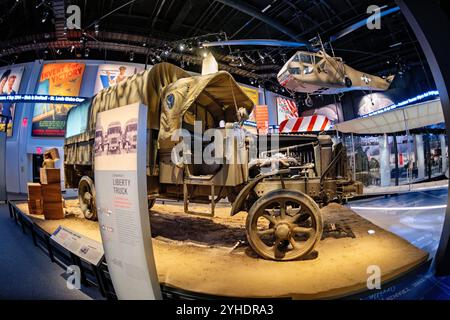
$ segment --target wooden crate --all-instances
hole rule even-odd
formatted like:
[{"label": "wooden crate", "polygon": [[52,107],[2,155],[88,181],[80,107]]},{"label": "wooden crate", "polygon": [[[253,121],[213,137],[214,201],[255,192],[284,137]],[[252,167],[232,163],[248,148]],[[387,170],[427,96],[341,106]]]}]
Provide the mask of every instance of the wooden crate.
[{"label": "wooden crate", "polygon": [[60,202],[62,198],[61,186],[59,182],[58,183],[46,184],[42,184],[42,197],[44,202]]},{"label": "wooden crate", "polygon": [[41,168],[40,171],[40,180],[42,185],[52,184],[55,183],[60,183],[61,181],[60,173],[60,169],[52,168]]},{"label": "wooden crate", "polygon": [[58,202],[44,202],[43,207],[44,216],[46,220],[57,220],[65,218],[64,217],[64,213],[62,200]]},{"label": "wooden crate", "polygon": [[36,199],[34,200],[28,200],[28,204],[29,214],[40,215],[44,214],[43,213],[43,203],[41,199]]},{"label": "wooden crate", "polygon": [[32,200],[36,199],[40,199],[42,195],[41,188],[41,184],[39,183],[29,183],[27,184],[28,194],[28,198]]}]

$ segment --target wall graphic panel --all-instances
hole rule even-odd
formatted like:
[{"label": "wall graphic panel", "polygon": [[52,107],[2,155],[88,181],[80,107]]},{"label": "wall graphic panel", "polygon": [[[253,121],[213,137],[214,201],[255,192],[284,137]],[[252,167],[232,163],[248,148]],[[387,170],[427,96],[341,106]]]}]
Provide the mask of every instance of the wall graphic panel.
[{"label": "wall graphic panel", "polygon": [[294,100],[285,98],[280,96],[279,95],[276,99],[278,118],[278,124],[280,124],[285,120],[293,118],[297,118],[299,115],[297,106]]},{"label": "wall graphic panel", "polygon": [[[80,91],[81,84],[85,67],[85,64],[79,63],[52,63],[44,65],[40,76],[37,94],[68,96],[78,96]],[[60,137],[64,136],[67,114],[70,109],[73,105],[45,103],[36,103],[34,109],[32,123],[32,136],[47,136]]]},{"label": "wall graphic panel", "polygon": [[[19,93],[20,85],[24,69],[23,67],[9,67],[0,69],[0,96],[10,96]],[[8,137],[13,135],[13,129],[14,119],[16,104],[11,102],[5,101],[0,101],[0,114],[9,117],[7,132]],[[2,118],[4,120],[0,120],[0,131],[4,131],[6,120]]]},{"label": "wall graphic panel", "polygon": [[94,94],[98,93],[101,90],[117,84],[125,80],[129,77],[144,70],[145,69],[139,66],[135,66],[115,64],[102,64],[104,65],[99,65],[98,70],[94,92]]}]

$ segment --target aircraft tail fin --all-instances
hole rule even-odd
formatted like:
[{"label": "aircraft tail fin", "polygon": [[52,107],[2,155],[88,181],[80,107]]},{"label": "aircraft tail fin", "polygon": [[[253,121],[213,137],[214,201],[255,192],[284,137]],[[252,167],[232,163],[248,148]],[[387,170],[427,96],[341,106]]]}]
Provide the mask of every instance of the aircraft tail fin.
[{"label": "aircraft tail fin", "polygon": [[387,77],[386,80],[388,83],[392,83],[393,79],[394,81],[395,75],[391,75]]}]

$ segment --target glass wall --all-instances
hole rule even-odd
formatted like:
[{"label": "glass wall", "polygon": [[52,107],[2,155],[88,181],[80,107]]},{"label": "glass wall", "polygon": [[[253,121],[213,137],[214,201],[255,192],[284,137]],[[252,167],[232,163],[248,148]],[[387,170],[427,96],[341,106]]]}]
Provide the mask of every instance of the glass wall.
[{"label": "glass wall", "polygon": [[377,135],[340,134],[339,139],[346,145],[349,168],[354,179],[363,183],[365,188],[399,186],[448,178],[448,157],[446,133],[444,129],[434,129],[424,128],[400,133]]}]

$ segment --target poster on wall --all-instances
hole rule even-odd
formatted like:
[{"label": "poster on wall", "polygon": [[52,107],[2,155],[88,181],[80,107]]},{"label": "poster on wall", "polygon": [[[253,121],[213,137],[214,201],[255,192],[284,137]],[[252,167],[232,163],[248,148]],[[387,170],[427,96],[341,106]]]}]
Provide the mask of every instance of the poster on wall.
[{"label": "poster on wall", "polygon": [[297,118],[299,115],[297,106],[294,100],[278,96],[276,99],[277,108],[278,120],[278,124],[280,124],[285,120],[293,118]]},{"label": "poster on wall", "polygon": [[[43,66],[38,86],[37,94],[67,96],[79,96],[80,89],[85,67],[85,64],[79,63],[50,63]],[[32,123],[32,136],[43,136],[62,137],[64,136],[67,114],[70,109],[73,105],[45,103],[36,103],[34,109]]]},{"label": "poster on wall", "polygon": [[241,85],[238,85],[251,100],[255,106],[259,104],[259,92],[258,88],[253,88]]},{"label": "poster on wall", "polygon": [[[0,69],[0,95],[5,96],[16,95],[19,91],[20,85],[24,69],[23,67],[9,67]],[[7,129],[7,135],[8,137],[12,136],[13,132],[14,117],[15,113],[16,104],[9,102],[0,102],[0,114],[5,116],[9,118]],[[0,131],[5,131],[6,119],[2,118],[0,121]]]},{"label": "poster on wall", "polygon": [[137,66],[124,65],[116,64],[102,64],[104,65],[99,65],[97,74],[95,87],[94,94],[98,93],[101,90],[117,84],[125,80],[129,77],[144,70],[144,68]]},{"label": "poster on wall", "polygon": [[361,117],[363,116],[384,108],[393,105],[394,103],[390,97],[383,93],[378,93],[378,92],[363,96],[359,102],[357,109],[357,114]]},{"label": "poster on wall", "polygon": [[[241,85],[239,85],[239,86],[250,99],[253,102],[254,106],[258,105],[259,103],[259,92],[258,88],[253,88]],[[255,111],[255,107],[250,114],[249,117],[250,118],[246,121],[253,124],[256,123]]]}]

